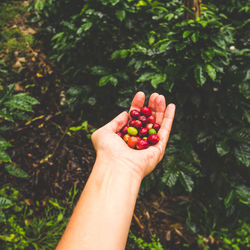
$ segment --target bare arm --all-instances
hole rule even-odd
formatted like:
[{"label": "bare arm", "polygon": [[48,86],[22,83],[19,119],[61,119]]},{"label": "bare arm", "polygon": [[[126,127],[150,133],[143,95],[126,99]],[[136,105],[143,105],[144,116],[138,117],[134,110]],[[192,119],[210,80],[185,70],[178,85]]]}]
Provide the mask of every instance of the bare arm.
[{"label": "bare arm", "polygon": [[[160,141],[155,145],[140,151],[129,148],[126,143],[114,133],[118,131],[128,122],[128,115],[125,111],[119,115],[112,121],[96,131],[92,136],[92,140],[97,153],[97,157],[91,174],[78,202],[64,234],[57,248],[58,250],[64,249],[109,250],[125,249],[126,242],[137,197],[142,179],[154,169],[157,164],[163,157],[173,120],[175,111],[175,106],[171,103],[166,109],[165,98],[155,93],[150,96],[149,104],[156,118],[157,122],[161,124],[161,128],[159,131]],[[144,104],[145,97],[142,92],[138,92],[134,98],[130,109],[140,109]]]}]

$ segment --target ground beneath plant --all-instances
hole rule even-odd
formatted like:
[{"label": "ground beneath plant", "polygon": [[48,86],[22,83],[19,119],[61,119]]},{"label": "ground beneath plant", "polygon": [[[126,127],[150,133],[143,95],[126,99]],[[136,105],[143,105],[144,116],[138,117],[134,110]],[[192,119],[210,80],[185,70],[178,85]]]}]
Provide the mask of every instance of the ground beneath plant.
[{"label": "ground beneath plant", "polygon": [[[36,206],[36,200],[45,206],[49,198],[54,197],[63,200],[67,192],[75,185],[80,190],[82,190],[88,178],[95,160],[95,152],[86,131],[71,132],[71,135],[68,134],[70,127],[80,125],[84,117],[73,117],[64,111],[65,95],[65,91],[62,77],[48,59],[44,48],[40,45],[34,48],[28,47],[27,53],[23,54],[16,51],[13,55],[13,65],[18,77],[16,88],[17,92],[27,91],[34,97],[40,101],[40,105],[36,106],[34,114],[30,122],[22,122],[18,124],[15,130],[8,135],[9,139],[13,145],[9,153],[14,163],[28,173],[30,177],[26,179],[18,179],[9,175],[2,176],[4,183],[11,183],[20,190],[27,205],[32,206],[39,212],[39,207]],[[164,249],[183,249],[183,243],[193,244],[196,240],[185,231],[185,219],[175,215],[175,203],[188,200],[188,197],[173,197],[169,194],[156,191],[147,194],[142,198],[138,199],[133,217],[131,229],[134,234],[150,241],[151,236],[154,234],[159,237]],[[23,17],[14,25],[24,32],[37,33],[36,28],[30,26]],[[105,116],[88,120],[90,127],[99,127],[105,120]],[[204,239],[207,241],[213,243],[213,239]]]}]

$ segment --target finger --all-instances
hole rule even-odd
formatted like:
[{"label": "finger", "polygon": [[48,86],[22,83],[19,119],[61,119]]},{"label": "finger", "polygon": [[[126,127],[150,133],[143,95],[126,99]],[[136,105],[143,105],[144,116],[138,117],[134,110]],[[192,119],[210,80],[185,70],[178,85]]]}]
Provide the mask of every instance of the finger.
[{"label": "finger", "polygon": [[148,106],[152,111],[152,115],[156,116],[155,115],[155,101],[158,95],[159,97],[159,94],[158,93],[155,93],[151,94],[151,95],[149,99],[149,103]]},{"label": "finger", "polygon": [[141,92],[137,92],[133,99],[131,104],[130,111],[134,109],[139,110],[143,107],[145,100],[145,95],[144,93],[140,91]]},{"label": "finger", "polygon": [[156,98],[155,103],[155,114],[156,122],[160,124],[162,123],[164,117],[164,113],[166,109],[166,104],[165,97],[162,95],[160,95]]},{"label": "finger", "polygon": [[175,113],[175,105],[173,104],[169,104],[167,107],[165,112],[164,115],[160,130],[159,130],[158,134],[160,138],[159,146],[162,146],[164,149],[165,152],[165,147],[166,147],[169,136],[171,129]]},{"label": "finger", "polygon": [[117,116],[111,121],[107,124],[104,126],[107,127],[109,130],[110,128],[113,132],[117,132],[120,131],[121,128],[127,124],[128,118],[128,113],[125,111],[121,113]]}]

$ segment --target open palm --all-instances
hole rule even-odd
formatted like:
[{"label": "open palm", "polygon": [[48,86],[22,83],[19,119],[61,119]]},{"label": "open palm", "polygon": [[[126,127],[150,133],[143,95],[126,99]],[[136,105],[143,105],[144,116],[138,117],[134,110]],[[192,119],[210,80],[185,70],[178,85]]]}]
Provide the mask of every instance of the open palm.
[{"label": "open palm", "polygon": [[[129,116],[127,112],[123,112],[107,124],[96,131],[92,136],[92,141],[98,155],[96,156],[108,162],[114,162],[118,166],[125,167],[137,172],[143,177],[150,173],[154,169],[157,164],[163,157],[173,122],[175,111],[175,104],[170,104],[166,107],[165,97],[154,92],[150,97],[148,105],[151,109],[153,114],[156,118],[156,122],[160,124],[161,128],[158,132],[160,139],[157,144],[143,150],[137,150],[129,148],[125,142],[116,134],[122,127],[128,123]],[[143,92],[138,92],[135,96],[131,104],[130,110],[134,109],[139,110],[145,105],[145,96]]]}]

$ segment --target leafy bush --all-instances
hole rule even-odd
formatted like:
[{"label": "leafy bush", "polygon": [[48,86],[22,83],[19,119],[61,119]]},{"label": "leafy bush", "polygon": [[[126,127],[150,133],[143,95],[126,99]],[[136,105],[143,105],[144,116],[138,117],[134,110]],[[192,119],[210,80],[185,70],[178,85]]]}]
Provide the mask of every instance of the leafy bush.
[{"label": "leafy bush", "polygon": [[181,1],[158,1],[106,0],[42,1],[35,1],[34,21],[39,21],[42,28],[42,34],[52,39],[46,42],[50,49],[51,57],[64,76],[68,92],[67,100],[71,111],[80,110],[87,104],[96,105],[110,110],[114,103],[124,108],[128,108],[131,98],[137,90],[144,90],[147,96],[154,90],[165,95],[168,102],[172,101],[178,106],[173,131],[168,145],[167,156],[157,170],[144,181],[144,191],[149,190],[155,184],[174,193],[190,194],[190,202],[180,204],[185,211],[187,224],[192,232],[206,234],[225,226],[225,223],[236,224],[239,218],[246,218],[250,204],[249,176],[250,159],[249,131],[250,111],[249,99],[250,59],[249,40],[249,4],[247,0],[237,1],[231,0],[225,5],[218,0],[202,5],[202,16],[195,20],[184,20],[184,6]]},{"label": "leafy bush", "polygon": [[[6,152],[7,149],[12,146],[4,137],[4,133],[9,130],[13,128],[10,124],[12,124],[18,120],[29,120],[28,112],[33,112],[32,106],[40,103],[34,98],[25,93],[20,93],[14,94],[15,84],[11,84],[4,88],[1,84],[0,87],[0,163],[10,163],[5,166],[6,171],[12,175],[22,178],[28,177],[28,175],[22,170],[13,164],[10,157]],[[5,69],[5,65],[3,61],[0,61],[0,84],[3,80],[6,73],[7,75],[7,70]]]},{"label": "leafy bush", "polygon": [[[35,212],[34,206],[28,206],[20,195],[19,191],[9,186],[3,186],[0,191],[0,227],[1,231],[0,236],[0,243],[3,249],[55,249],[58,242],[61,237],[66,226],[70,215],[72,213],[74,201],[77,191],[75,187],[69,192],[65,200],[65,205],[55,199],[49,199],[47,205],[45,205],[44,211],[38,215]],[[36,202],[35,206],[41,211],[42,204]]]},{"label": "leafy bush", "polygon": [[151,240],[152,240],[151,242],[147,242],[142,239],[143,238],[137,237],[130,231],[129,233],[127,246],[131,249],[140,249],[157,250],[163,250],[163,248],[158,238],[154,235],[153,236]]}]

